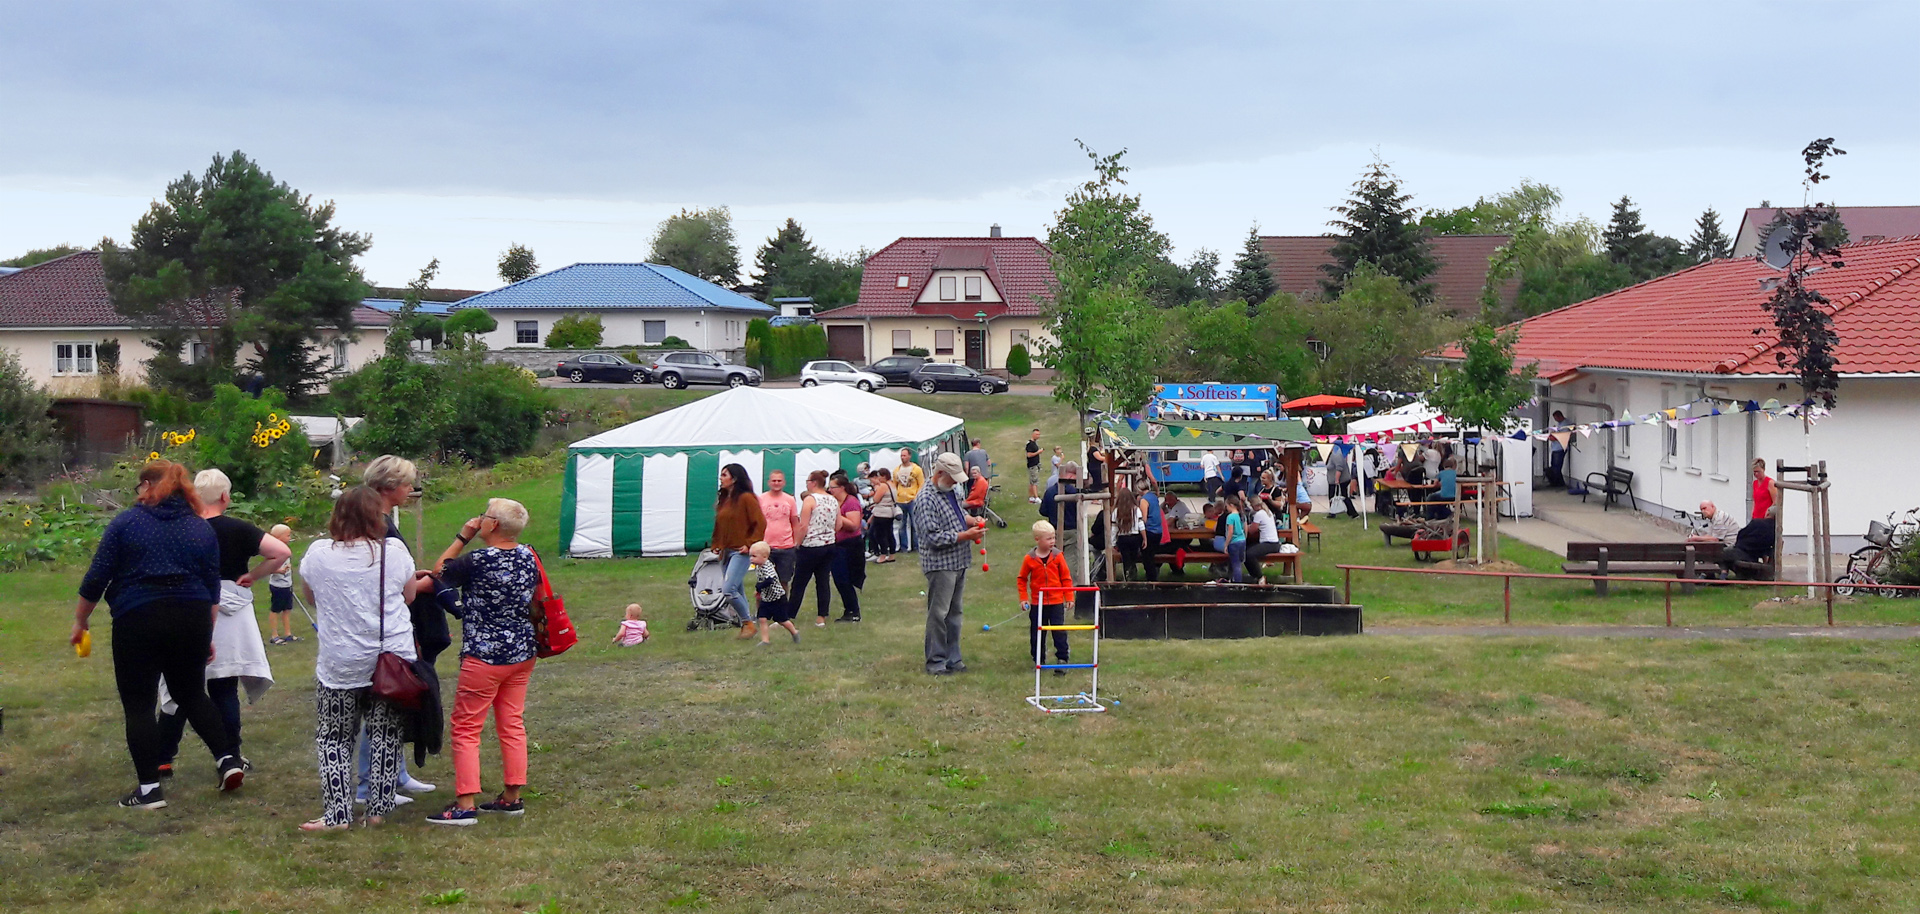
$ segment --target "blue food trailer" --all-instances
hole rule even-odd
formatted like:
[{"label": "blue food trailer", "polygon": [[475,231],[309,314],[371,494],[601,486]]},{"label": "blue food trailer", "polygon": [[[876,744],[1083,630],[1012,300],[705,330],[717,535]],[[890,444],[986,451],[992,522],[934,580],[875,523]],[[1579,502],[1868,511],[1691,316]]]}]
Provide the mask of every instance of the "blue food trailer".
[{"label": "blue food trailer", "polygon": [[1108,424],[1108,435],[1141,450],[1157,479],[1170,483],[1199,484],[1202,478],[1201,455],[1210,450],[1220,458],[1224,473],[1229,470],[1233,451],[1269,451],[1288,441],[1312,441],[1304,423],[1282,417],[1279,390],[1272,384],[1157,384],[1145,411],[1147,418],[1179,425],[1167,426],[1148,425],[1134,430],[1123,424]]},{"label": "blue food trailer", "polygon": [[1157,384],[1146,408],[1146,417],[1152,419],[1204,420],[1226,418],[1271,419],[1282,418],[1279,389],[1271,384],[1192,383],[1188,384]]}]

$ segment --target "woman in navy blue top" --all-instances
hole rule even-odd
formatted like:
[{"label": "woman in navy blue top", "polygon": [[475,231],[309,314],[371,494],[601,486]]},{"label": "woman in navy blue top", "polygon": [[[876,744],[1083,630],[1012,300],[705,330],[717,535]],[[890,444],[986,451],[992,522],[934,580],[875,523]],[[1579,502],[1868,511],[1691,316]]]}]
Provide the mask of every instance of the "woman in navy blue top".
[{"label": "woman in navy blue top", "polygon": [[205,691],[205,670],[213,655],[212,634],[220,591],[219,550],[212,526],[198,515],[201,505],[184,466],[163,460],[150,462],[137,477],[137,503],[110,521],[80,586],[71,641],[77,644],[89,627],[89,618],[103,595],[111,610],[113,670],[125,720],[125,734],[139,785],[118,803],[127,808],[155,809],[167,806],[159,781],[166,751],[157,719],[158,687],[163,677],[181,713],[217,758],[220,790],[239,788],[245,775],[230,734]]}]

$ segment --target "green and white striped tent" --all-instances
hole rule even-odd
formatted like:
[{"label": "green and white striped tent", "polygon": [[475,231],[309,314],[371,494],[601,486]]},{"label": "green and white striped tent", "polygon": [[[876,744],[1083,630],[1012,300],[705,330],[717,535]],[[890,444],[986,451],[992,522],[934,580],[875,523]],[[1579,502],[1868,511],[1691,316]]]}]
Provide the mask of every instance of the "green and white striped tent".
[{"label": "green and white striped tent", "polygon": [[574,443],[570,448],[561,511],[560,550],[575,557],[684,555],[704,547],[711,533],[720,467],[739,462],[753,479],[756,492],[763,491],[766,472],[785,470],[789,492],[799,493],[810,471],[844,469],[852,474],[861,462],[892,469],[900,447],[914,448],[923,467],[939,451],[964,452],[965,432],[960,419],[845,386],[827,385],[790,391],[739,387]]}]

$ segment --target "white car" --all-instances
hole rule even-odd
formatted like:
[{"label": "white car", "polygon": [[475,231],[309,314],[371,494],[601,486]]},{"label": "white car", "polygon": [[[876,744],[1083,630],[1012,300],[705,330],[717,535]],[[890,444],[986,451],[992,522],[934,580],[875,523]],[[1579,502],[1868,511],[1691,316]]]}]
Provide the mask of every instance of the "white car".
[{"label": "white car", "polygon": [[807,363],[800,372],[802,387],[811,387],[826,383],[851,384],[864,391],[872,391],[885,388],[888,382],[880,375],[859,369],[847,362],[835,360],[821,360]]}]

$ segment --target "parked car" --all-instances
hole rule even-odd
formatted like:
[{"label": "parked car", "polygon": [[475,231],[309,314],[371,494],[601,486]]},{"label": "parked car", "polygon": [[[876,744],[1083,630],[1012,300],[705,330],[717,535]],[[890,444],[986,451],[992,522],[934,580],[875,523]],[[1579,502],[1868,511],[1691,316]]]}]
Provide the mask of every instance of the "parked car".
[{"label": "parked car", "polygon": [[911,372],[930,362],[927,358],[915,356],[891,356],[879,360],[867,366],[866,370],[879,375],[892,384],[904,385],[911,384]]},{"label": "parked car", "polygon": [[675,352],[658,357],[649,368],[653,376],[667,389],[680,389],[692,384],[724,384],[730,388],[744,385],[759,386],[762,382],[762,373],[754,368],[729,364],[708,353],[702,352]]},{"label": "parked car", "polygon": [[643,384],[651,383],[653,376],[648,367],[630,362],[617,355],[597,354],[585,354],[573,359],[562,360],[555,368],[556,376],[565,378],[578,384],[590,381]]},{"label": "parked car", "polygon": [[848,362],[835,360],[809,361],[800,372],[802,387],[811,387],[826,383],[851,384],[864,391],[871,391],[885,388],[889,382],[882,375],[856,368]]},{"label": "parked car", "polygon": [[977,392],[983,395],[1006,392],[1010,387],[1008,382],[1000,378],[985,374],[965,365],[937,363],[929,363],[918,368],[911,374],[911,385],[928,394],[941,390],[954,391]]}]

